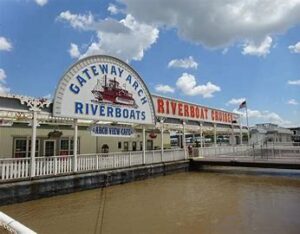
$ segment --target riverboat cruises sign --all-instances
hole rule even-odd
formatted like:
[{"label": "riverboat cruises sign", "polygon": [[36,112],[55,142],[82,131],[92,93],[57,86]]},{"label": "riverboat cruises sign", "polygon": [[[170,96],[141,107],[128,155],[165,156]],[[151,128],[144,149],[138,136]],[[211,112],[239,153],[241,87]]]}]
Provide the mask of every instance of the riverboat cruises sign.
[{"label": "riverboat cruises sign", "polygon": [[174,99],[167,98],[159,96],[151,95],[153,100],[157,117],[166,117],[183,119],[197,121],[228,124],[236,123],[240,115],[234,113],[215,109],[203,106]]},{"label": "riverboat cruises sign", "polygon": [[134,131],[132,127],[124,126],[103,125],[92,125],[90,129],[92,137],[93,136],[102,136],[121,137],[133,137],[135,132]]},{"label": "riverboat cruises sign", "polygon": [[114,57],[103,55],[97,55],[84,58],[72,66],[63,76],[60,81],[55,94],[53,108],[53,116],[68,117],[78,119],[99,120],[126,123],[148,124],[155,125],[155,114],[151,96],[145,84],[139,75],[126,63]]}]

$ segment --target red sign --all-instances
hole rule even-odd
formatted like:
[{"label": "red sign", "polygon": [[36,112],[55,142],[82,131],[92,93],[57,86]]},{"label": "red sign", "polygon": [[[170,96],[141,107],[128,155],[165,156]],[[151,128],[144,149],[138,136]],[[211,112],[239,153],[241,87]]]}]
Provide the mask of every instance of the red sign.
[{"label": "red sign", "polygon": [[221,123],[231,124],[234,119],[235,121],[238,117],[238,115],[234,113],[221,110],[214,109],[198,105],[184,102],[172,99],[164,98],[162,97],[152,96],[154,103],[156,114],[156,116],[184,119],[194,120],[199,121],[216,122]]}]

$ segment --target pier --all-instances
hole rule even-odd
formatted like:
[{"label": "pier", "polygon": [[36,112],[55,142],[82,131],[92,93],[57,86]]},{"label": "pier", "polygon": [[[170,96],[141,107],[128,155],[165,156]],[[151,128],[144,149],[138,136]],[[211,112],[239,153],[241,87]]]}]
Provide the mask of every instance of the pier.
[{"label": "pier", "polygon": [[195,169],[199,169],[204,166],[223,166],[246,167],[268,168],[287,169],[300,169],[300,146],[296,145],[279,143],[272,143],[268,144],[262,145],[222,147],[210,147],[199,149],[195,151],[196,157],[191,158],[191,168]]}]

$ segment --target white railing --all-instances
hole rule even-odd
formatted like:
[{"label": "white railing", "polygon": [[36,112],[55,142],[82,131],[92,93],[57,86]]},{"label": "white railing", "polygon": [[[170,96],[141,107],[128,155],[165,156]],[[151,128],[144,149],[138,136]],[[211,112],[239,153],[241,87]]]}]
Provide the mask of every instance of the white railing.
[{"label": "white railing", "polygon": [[4,231],[0,233],[14,233],[31,234],[36,234],[36,232],[35,232],[9,216],[2,212],[0,212],[0,224],[4,230]]},{"label": "white railing", "polygon": [[[143,151],[136,151],[134,152],[103,153],[99,154],[85,154],[77,156],[77,172],[88,172],[129,167],[139,165],[143,165]],[[71,154],[67,156],[61,156],[39,157],[35,157],[35,176],[37,177],[61,175],[74,173],[74,158]],[[2,181],[22,179],[30,178],[30,169],[31,163],[30,158],[10,158],[8,159],[0,159],[0,182]],[[145,164],[151,164],[172,161],[176,161],[185,159],[184,151],[181,149],[174,149],[170,150],[164,150],[163,155],[161,154],[161,150],[145,151]]]},{"label": "white railing", "polygon": [[249,151],[249,146],[245,145],[236,145],[234,146],[218,146],[216,147],[214,146],[199,148],[194,149],[193,157],[194,156],[199,157],[197,156],[203,157],[214,156],[229,155],[227,154],[233,155],[237,154],[241,155],[241,154],[243,155]]},{"label": "white railing", "polygon": [[194,148],[192,155],[194,157],[200,157],[211,158],[209,157],[220,158],[241,157],[251,157],[254,159],[261,159],[259,158],[272,160],[279,159],[291,159],[300,160],[300,146],[296,146],[292,143],[287,144],[283,143],[267,143],[269,144],[261,145],[256,144],[248,145],[221,146],[213,147]]},{"label": "white railing", "polygon": [[1,159],[0,162],[0,168],[1,180],[14,179],[21,178],[25,178],[29,177],[30,163],[30,159],[28,158],[12,158],[8,159]]}]

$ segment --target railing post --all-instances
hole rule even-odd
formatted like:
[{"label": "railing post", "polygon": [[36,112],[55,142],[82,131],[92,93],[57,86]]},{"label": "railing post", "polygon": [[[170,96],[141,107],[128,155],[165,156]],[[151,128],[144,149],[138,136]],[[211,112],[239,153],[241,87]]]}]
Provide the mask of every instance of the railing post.
[{"label": "railing post", "polygon": [[54,157],[54,175],[58,174],[57,173],[57,157]]},{"label": "railing post", "polygon": [[154,150],[152,150],[152,162],[153,164],[154,154]]},{"label": "railing post", "polygon": [[131,167],[131,163],[132,165],[131,160],[132,155],[130,151],[129,154],[129,167]]},{"label": "railing post", "polygon": [[96,170],[99,170],[99,155],[95,154],[96,162]]}]

